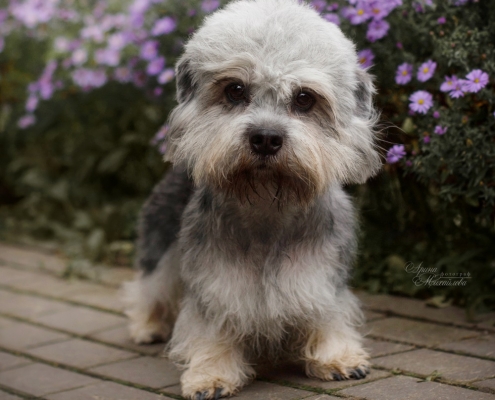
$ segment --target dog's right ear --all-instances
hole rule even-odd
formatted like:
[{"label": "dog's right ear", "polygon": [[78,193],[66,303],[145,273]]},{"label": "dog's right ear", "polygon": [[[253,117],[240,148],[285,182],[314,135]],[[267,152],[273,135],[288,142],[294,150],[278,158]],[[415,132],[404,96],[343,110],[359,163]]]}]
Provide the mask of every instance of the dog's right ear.
[{"label": "dog's right ear", "polygon": [[191,64],[191,60],[184,54],[180,59],[176,65],[176,72],[177,98],[178,104],[190,101],[194,95],[195,89],[195,85],[193,79]]}]

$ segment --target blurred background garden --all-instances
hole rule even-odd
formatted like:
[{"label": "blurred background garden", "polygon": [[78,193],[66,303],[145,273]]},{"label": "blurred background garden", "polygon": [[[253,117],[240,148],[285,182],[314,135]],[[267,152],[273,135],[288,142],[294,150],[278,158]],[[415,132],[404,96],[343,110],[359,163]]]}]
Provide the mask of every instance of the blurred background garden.
[{"label": "blurred background garden", "polygon": [[[138,213],[142,203],[169,166],[162,161],[167,116],[175,103],[174,64],[185,42],[207,15],[227,3],[213,0],[0,0],[0,240],[54,246],[71,261],[72,272],[84,274],[84,268],[93,263],[132,265]],[[381,139],[379,143],[385,164],[381,174],[366,184],[347,188],[358,204],[361,222],[360,245],[352,286],[375,292],[384,292],[427,299],[436,307],[454,303],[473,311],[494,308],[495,296],[495,2],[486,0],[347,0],[335,1],[315,0],[309,3],[330,23],[336,23],[356,42],[361,64],[376,77],[376,103],[382,114],[380,123]],[[466,274],[467,285],[416,284],[404,267],[409,262],[447,274]]]}]

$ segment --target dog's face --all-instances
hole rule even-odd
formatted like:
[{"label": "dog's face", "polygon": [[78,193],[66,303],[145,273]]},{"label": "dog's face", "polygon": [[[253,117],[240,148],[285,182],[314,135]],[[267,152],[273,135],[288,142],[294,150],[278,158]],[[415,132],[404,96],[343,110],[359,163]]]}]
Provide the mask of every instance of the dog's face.
[{"label": "dog's face", "polygon": [[233,3],[209,17],[188,43],[184,53],[177,66],[178,105],[171,114],[167,158],[173,162],[186,164],[196,184],[205,184],[251,201],[266,194],[282,202],[294,201],[306,204],[333,183],[362,183],[380,168],[381,162],[375,147],[373,125],[376,119],[372,104],[373,84],[368,74],[360,68],[354,46],[341,32],[337,26],[324,20],[313,10],[293,0],[241,0]]}]

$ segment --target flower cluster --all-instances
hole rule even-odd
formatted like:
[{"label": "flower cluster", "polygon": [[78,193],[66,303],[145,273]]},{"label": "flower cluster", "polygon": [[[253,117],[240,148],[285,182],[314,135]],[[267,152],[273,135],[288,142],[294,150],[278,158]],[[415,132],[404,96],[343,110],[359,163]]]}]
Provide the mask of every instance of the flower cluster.
[{"label": "flower cluster", "polygon": [[[123,0],[118,8],[108,0],[98,0],[92,9],[75,7],[70,0],[9,0],[8,7],[0,10],[0,53],[4,47],[5,40],[11,32],[25,30],[31,37],[41,39],[54,37],[52,41],[51,57],[39,79],[29,85],[29,97],[26,104],[26,115],[20,119],[18,125],[23,128],[36,123],[35,113],[40,100],[50,99],[57,90],[75,86],[84,92],[102,87],[109,82],[129,83],[159,96],[163,94],[163,86],[174,79],[174,70],[165,57],[163,43],[166,37],[178,29],[178,20],[172,15],[168,15],[161,0]],[[205,0],[200,3],[199,9],[189,9],[189,16],[211,12],[220,6],[219,0]],[[168,44],[167,53],[172,49],[177,55],[181,49],[181,43]],[[192,23],[182,35],[186,36],[195,28]]]},{"label": "flower cluster", "polygon": [[351,6],[344,8],[341,13],[343,17],[349,20],[351,24],[356,25],[367,23],[367,28],[366,37],[369,42],[374,42],[386,36],[390,28],[389,24],[385,19],[393,10],[402,4],[402,0],[352,0],[348,2],[352,5]]}]

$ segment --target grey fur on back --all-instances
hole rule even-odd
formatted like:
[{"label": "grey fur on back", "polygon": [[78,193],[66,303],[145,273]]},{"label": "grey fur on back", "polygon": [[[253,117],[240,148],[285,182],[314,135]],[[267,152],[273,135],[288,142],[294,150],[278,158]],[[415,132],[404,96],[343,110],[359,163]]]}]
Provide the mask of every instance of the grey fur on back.
[{"label": "grey fur on back", "polygon": [[172,243],[176,241],[180,230],[181,221],[183,212],[192,194],[193,185],[185,170],[180,168],[170,168],[163,178],[155,187],[152,193],[143,207],[140,217],[138,248],[138,258],[137,265],[147,274],[153,272],[157,266],[160,259],[168,249]]}]

